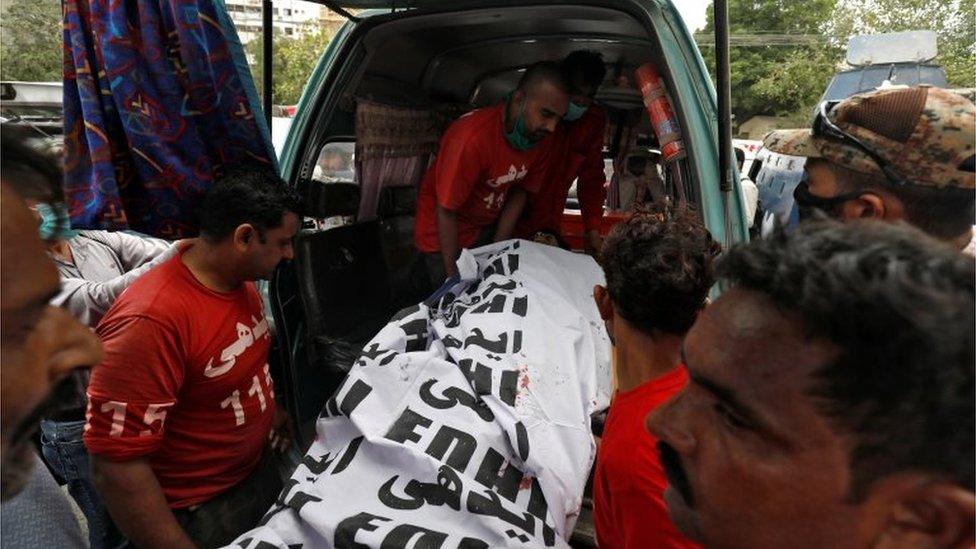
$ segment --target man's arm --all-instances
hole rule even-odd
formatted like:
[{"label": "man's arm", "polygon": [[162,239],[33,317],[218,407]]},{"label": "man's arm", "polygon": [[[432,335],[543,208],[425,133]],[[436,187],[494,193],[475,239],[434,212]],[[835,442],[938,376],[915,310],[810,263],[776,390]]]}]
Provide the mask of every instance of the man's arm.
[{"label": "man's arm", "polygon": [[143,549],[195,547],[169,508],[160,486],[146,458],[117,462],[92,454],[92,478],[114,521],[126,537],[139,548]]},{"label": "man's arm", "polygon": [[178,242],[172,242],[152,237],[135,235],[120,231],[87,231],[85,235],[106,245],[112,250],[125,270],[129,271],[147,263],[176,246]]},{"label": "man's arm", "polygon": [[483,145],[479,144],[479,134],[468,125],[472,119],[468,117],[457,121],[450,126],[442,138],[433,168],[437,201],[437,213],[438,237],[445,275],[449,277],[456,273],[456,261],[459,252],[458,211],[465,203],[478,183],[484,180],[483,167],[484,157],[482,153]]},{"label": "man's arm", "polygon": [[77,319],[90,327],[95,327],[122,292],[138,278],[159,264],[169,259],[178,252],[178,246],[174,244],[150,261],[117,277],[103,281],[92,281],[80,278],[61,278],[61,292],[51,300],[51,304],[66,309]]},{"label": "man's arm", "polygon": [[579,169],[578,176],[577,190],[585,232],[585,245],[587,253],[594,254],[599,251],[602,241],[599,232],[604,211],[604,206],[606,198],[606,177],[604,169],[603,148],[604,129],[606,124],[606,117],[601,110],[586,122],[592,126],[592,130],[589,134],[585,146],[584,157]]},{"label": "man's arm", "polygon": [[103,343],[103,359],[92,371],[88,389],[89,405],[83,441],[91,457],[94,481],[118,527],[139,547],[193,547],[173,517],[161,487],[148,461],[164,442],[167,413],[178,405],[183,384],[185,359],[179,333],[166,320],[144,314],[114,316],[110,314],[95,331]]},{"label": "man's arm", "polygon": [[458,229],[457,212],[453,210],[447,210],[439,204],[437,205],[438,227],[438,234],[445,274],[448,278],[452,276],[456,273],[456,262],[459,250],[458,239]]},{"label": "man's arm", "polygon": [[521,215],[527,201],[527,192],[524,188],[518,187],[513,187],[508,194],[497,224],[494,241],[506,240],[511,238],[518,220]]}]

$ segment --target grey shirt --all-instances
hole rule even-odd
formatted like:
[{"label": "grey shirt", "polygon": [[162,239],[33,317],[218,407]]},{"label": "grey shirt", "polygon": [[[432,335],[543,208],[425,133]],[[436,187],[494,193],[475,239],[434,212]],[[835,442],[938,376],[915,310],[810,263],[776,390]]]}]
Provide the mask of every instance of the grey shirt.
[{"label": "grey shirt", "polygon": [[52,255],[58,269],[62,285],[61,292],[51,301],[52,305],[63,307],[80,321],[91,327],[95,327],[121,293],[142,274],[173,256],[177,248],[172,243],[155,238],[141,237],[120,232],[98,231],[80,231],[78,235],[67,241],[74,261],[68,262]]}]

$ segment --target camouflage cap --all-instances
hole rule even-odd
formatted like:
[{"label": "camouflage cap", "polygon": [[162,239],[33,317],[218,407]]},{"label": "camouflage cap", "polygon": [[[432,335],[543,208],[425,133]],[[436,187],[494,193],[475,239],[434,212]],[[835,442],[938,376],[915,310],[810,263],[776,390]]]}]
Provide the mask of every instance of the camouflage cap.
[{"label": "camouflage cap", "polygon": [[[893,168],[913,183],[931,187],[976,189],[976,175],[966,161],[976,153],[976,109],[971,101],[962,96],[943,89],[927,86],[883,89],[851,97],[837,104],[828,114],[831,121],[846,133],[858,139],[890,163]],[[784,154],[824,159],[855,171],[885,177],[876,162],[857,148],[828,137],[813,136],[810,129],[774,131],[765,137],[764,144],[771,151]]]}]

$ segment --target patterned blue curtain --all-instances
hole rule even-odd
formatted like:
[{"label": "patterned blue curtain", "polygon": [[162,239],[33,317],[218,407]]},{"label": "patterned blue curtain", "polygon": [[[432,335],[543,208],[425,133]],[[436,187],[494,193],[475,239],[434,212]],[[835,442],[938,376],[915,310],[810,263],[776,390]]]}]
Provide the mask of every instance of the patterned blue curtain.
[{"label": "patterned blue curtain", "polygon": [[201,196],[221,170],[247,164],[275,167],[274,151],[241,45],[222,0],[64,0],[64,70],[65,188],[73,228],[130,229],[171,240],[196,234],[195,210]]}]

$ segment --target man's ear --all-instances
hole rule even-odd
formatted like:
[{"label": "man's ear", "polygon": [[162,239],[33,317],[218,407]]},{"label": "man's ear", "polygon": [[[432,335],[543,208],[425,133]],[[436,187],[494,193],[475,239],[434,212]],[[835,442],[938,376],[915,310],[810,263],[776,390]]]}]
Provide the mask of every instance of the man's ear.
[{"label": "man's ear", "polygon": [[606,287],[599,285],[595,285],[593,294],[596,305],[601,317],[604,321],[606,330],[612,344],[615,344],[614,323],[614,306],[610,295]]},{"label": "man's ear", "polygon": [[595,285],[593,292],[594,300],[601,317],[605,321],[613,321],[613,305],[607,288],[601,285]]},{"label": "man's ear", "polygon": [[908,548],[971,549],[976,543],[976,494],[948,482],[935,481],[931,482],[909,482],[904,488],[898,489],[894,499],[890,500],[883,532],[877,539],[876,548]]},{"label": "man's ear", "polygon": [[248,246],[253,240],[257,238],[257,230],[250,224],[246,223],[238,226],[233,233],[233,238],[235,246],[243,248]]},{"label": "man's ear", "polygon": [[852,218],[875,219],[881,220],[891,216],[885,198],[872,192],[868,192],[850,202],[851,213],[846,217]]}]

